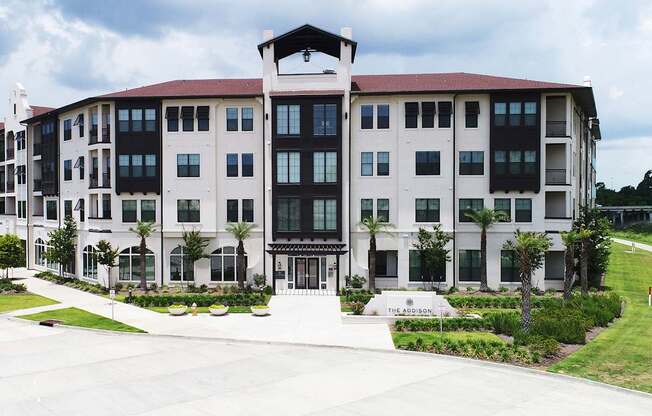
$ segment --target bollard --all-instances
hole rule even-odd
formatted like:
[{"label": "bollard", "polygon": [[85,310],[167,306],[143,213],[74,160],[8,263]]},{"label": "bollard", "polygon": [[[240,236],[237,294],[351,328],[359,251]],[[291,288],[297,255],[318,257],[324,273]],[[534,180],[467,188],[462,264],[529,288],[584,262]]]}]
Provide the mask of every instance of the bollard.
[{"label": "bollard", "polygon": [[648,306],[651,307],[652,307],[652,287],[649,287],[648,290]]}]

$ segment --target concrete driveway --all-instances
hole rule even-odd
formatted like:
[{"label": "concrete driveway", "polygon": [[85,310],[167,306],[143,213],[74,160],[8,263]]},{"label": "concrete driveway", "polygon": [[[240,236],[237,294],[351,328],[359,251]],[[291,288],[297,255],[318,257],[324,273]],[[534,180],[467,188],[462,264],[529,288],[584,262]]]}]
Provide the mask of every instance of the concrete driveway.
[{"label": "concrete driveway", "polygon": [[45,415],[95,415],[160,415],[164,416],[235,415],[428,415],[592,415],[649,415],[652,408],[652,397],[575,379],[516,368],[432,355],[356,350],[345,348],[258,344],[144,335],[111,334],[64,328],[51,328],[0,318],[0,415],[14,416]]}]

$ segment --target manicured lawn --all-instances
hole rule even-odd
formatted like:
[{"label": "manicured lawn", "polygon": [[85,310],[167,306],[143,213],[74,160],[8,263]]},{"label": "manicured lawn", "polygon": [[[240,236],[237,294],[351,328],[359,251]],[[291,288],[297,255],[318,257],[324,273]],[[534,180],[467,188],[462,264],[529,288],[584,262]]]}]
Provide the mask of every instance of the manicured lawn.
[{"label": "manicured lawn", "polygon": [[21,309],[25,309],[42,306],[57,304],[57,301],[34,294],[28,293],[20,293],[22,294],[0,295],[0,313],[12,311]]},{"label": "manicured lawn", "polygon": [[644,224],[637,224],[633,225],[621,230],[614,231],[613,234],[615,237],[637,242],[648,244],[652,245],[652,224],[646,223]]},{"label": "manicured lawn", "polygon": [[[251,308],[248,306],[230,306],[229,309],[229,313],[251,313]],[[166,307],[147,307],[146,309],[161,313],[169,313],[168,308]],[[210,313],[208,307],[197,307],[198,313]],[[188,307],[188,313],[191,314],[191,309]]]},{"label": "manicured lawn", "polygon": [[583,377],[625,387],[652,393],[652,308],[647,306],[647,288],[652,285],[652,253],[639,250],[634,254],[626,253],[629,247],[618,244],[613,244],[608,272],[606,278],[606,284],[627,300],[624,316],[590,343],[564,360],[552,366],[550,371]]},{"label": "manicured lawn", "polygon": [[141,333],[146,332],[137,328],[82,310],[73,307],[27,315],[20,316],[20,318],[36,321],[52,319],[62,321],[65,325],[124,332],[132,332]]},{"label": "manicured lawn", "polygon": [[501,341],[501,338],[492,333],[482,332],[468,332],[456,331],[454,332],[445,332],[441,333],[437,332],[393,332],[392,335],[394,345],[398,348],[405,346],[411,342],[416,342],[416,338],[421,338],[426,345],[431,343],[437,339],[439,339],[443,336],[455,340],[459,340],[480,339],[488,341]]}]

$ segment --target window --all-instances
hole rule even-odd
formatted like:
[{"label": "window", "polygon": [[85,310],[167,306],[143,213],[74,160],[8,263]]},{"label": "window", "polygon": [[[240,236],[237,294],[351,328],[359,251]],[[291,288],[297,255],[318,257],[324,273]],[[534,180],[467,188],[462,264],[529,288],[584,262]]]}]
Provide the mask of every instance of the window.
[{"label": "window", "polygon": [[64,218],[72,217],[72,212],[73,208],[72,204],[72,200],[64,200]]},{"label": "window", "polygon": [[119,121],[118,125],[120,132],[128,132],[129,130],[129,110],[127,109],[122,109],[118,110],[118,121]]},{"label": "window", "polygon": [[459,250],[459,280],[462,281],[479,282],[481,270],[480,251],[478,250]]},{"label": "window", "polygon": [[131,109],[131,131],[134,132],[142,132],[143,130],[143,110],[141,109]]},{"label": "window", "polygon": [[478,128],[478,116],[480,112],[479,106],[479,102],[475,101],[465,102],[465,128]]},{"label": "window", "polygon": [[226,109],[226,117],[227,131],[238,131],[238,108],[230,107]]},{"label": "window", "polygon": [[194,107],[190,106],[182,106],[181,109],[182,127],[183,131],[194,131]]},{"label": "window", "polygon": [[[216,250],[210,255],[211,275],[211,281],[236,282],[236,261],[237,259],[235,247],[231,247],[227,246]],[[247,263],[247,258],[245,255],[245,266]]]},{"label": "window", "polygon": [[378,250],[380,251],[376,251],[376,277],[387,278],[394,278],[398,277],[398,266],[397,268],[398,252],[396,251],[382,251]]},{"label": "window", "polygon": [[151,108],[149,108],[144,110],[145,112],[145,131],[148,132],[155,132],[156,130],[156,110]]},{"label": "window", "polygon": [[336,135],[337,127],[337,104],[313,104],[313,136],[332,136]]},{"label": "window", "polygon": [[296,198],[279,198],[277,202],[277,231],[300,231],[300,200]]},{"label": "window", "polygon": [[377,175],[380,176],[389,176],[389,152],[377,152]]},{"label": "window", "polygon": [[243,107],[241,110],[241,125],[242,131],[253,131],[253,108],[251,107]]},{"label": "window", "polygon": [[51,200],[50,201],[46,201],[46,219],[49,220],[57,220],[57,201]]},{"label": "window", "polygon": [[140,200],[141,210],[141,221],[154,223],[156,220],[156,200]]},{"label": "window", "polygon": [[167,130],[169,132],[177,132],[179,127],[179,107],[166,107]]},{"label": "window", "polygon": [[177,200],[177,221],[181,223],[182,222],[190,222],[195,223],[200,222],[200,201],[197,199],[190,200]]},{"label": "window", "polygon": [[238,154],[232,153],[228,153],[227,155],[226,153],[227,171],[227,177],[237,177],[238,175]]},{"label": "window", "polygon": [[243,199],[242,202],[242,221],[244,222],[248,222],[253,223],[254,221],[254,200],[252,199]]},{"label": "window", "polygon": [[85,200],[82,198],[80,198],[75,206],[74,210],[79,211],[80,222],[84,222],[85,218]]},{"label": "window", "polygon": [[439,199],[415,199],[415,220],[417,223],[438,222],[440,221],[440,203]]},{"label": "window", "polygon": [[446,274],[446,264],[443,262],[435,268],[431,275],[427,268],[422,267],[423,263],[419,250],[409,250],[409,282],[444,282]]},{"label": "window", "polygon": [[531,127],[532,126],[536,126],[537,120],[537,102],[524,102],[524,122],[525,126]]},{"label": "window", "polygon": [[102,203],[103,213],[102,218],[109,219],[111,218],[111,198],[110,194],[103,194],[102,197]]},{"label": "window", "polygon": [[474,222],[471,218],[466,215],[468,213],[475,212],[479,211],[483,209],[483,199],[459,199],[459,222]]},{"label": "window", "polygon": [[460,157],[460,175],[484,175],[484,160],[482,151],[461,151],[459,155]]},{"label": "window", "polygon": [[277,183],[300,183],[300,152],[277,152]]},{"label": "window", "polygon": [[35,239],[35,263],[40,266],[47,267],[47,261],[44,254],[47,250],[47,246],[45,242],[40,238]]},{"label": "window", "polygon": [[526,175],[536,175],[536,151],[524,151],[524,160],[523,173]]},{"label": "window", "polygon": [[373,216],[373,199],[361,199],[361,213],[360,217],[361,221],[367,218],[372,218]]},{"label": "window", "polygon": [[225,202],[227,202],[227,216],[226,221],[232,223],[237,223],[238,221],[238,206],[239,204],[237,199],[229,199]]},{"label": "window", "polygon": [[[140,248],[137,246],[133,246],[122,251],[119,255],[119,280],[124,281],[140,281]],[[147,249],[146,251],[145,260],[146,265],[145,270],[145,276],[147,281],[154,281],[155,277],[155,256],[151,250]]]},{"label": "window", "polygon": [[451,126],[452,102],[448,101],[438,103],[439,116],[438,121],[438,128],[450,128]]},{"label": "window", "polygon": [[520,151],[510,151],[509,154],[509,174],[512,175],[520,175],[521,173],[521,163],[522,159],[521,158],[522,152]]},{"label": "window", "polygon": [[143,155],[131,155],[131,175],[134,177],[142,177],[143,175]]},{"label": "window", "polygon": [[422,119],[421,117],[422,122],[421,127],[424,128],[434,128],[434,121],[436,110],[436,102],[421,102],[422,115]]},{"label": "window", "polygon": [[373,152],[362,152],[361,155],[361,176],[373,176]]},{"label": "window", "polygon": [[417,128],[417,120],[419,113],[419,102],[405,102],[405,128]]},{"label": "window", "polygon": [[177,154],[177,177],[200,177],[200,154]]},{"label": "window", "polygon": [[66,119],[63,124],[64,126],[64,141],[71,140],[72,136],[71,137],[72,127],[72,120],[70,119]]},{"label": "window", "polygon": [[495,151],[494,156],[495,167],[495,171],[496,175],[505,175],[507,172],[507,156],[506,151]]},{"label": "window", "polygon": [[253,177],[254,175],[254,160],[253,162],[254,157],[253,153],[244,153],[241,155],[242,163],[242,176],[245,177]]},{"label": "window", "polygon": [[130,175],[130,156],[128,155],[119,155],[119,173],[120,177],[129,177]]},{"label": "window", "polygon": [[96,250],[92,245],[89,245],[84,248],[82,257],[83,263],[82,274],[85,278],[96,280],[97,278],[98,260],[98,256]]},{"label": "window", "polygon": [[156,176],[156,155],[150,154],[146,155],[145,156],[145,173],[147,177],[152,177]]},{"label": "window", "polygon": [[385,104],[377,105],[377,129],[389,129],[389,122],[390,124],[389,115],[389,105]]},{"label": "window", "polygon": [[85,114],[81,113],[76,118],[74,123],[73,124],[74,126],[78,126],[79,134],[79,138],[84,137],[84,115]]},{"label": "window", "polygon": [[17,213],[17,218],[27,218],[27,207],[26,202],[28,201],[17,201],[18,209],[16,215]]},{"label": "window", "polygon": [[198,131],[209,131],[209,106],[197,106],[197,127]]},{"label": "window", "polygon": [[337,228],[337,201],[333,199],[325,200],[316,199],[318,200],[313,200],[313,231],[335,231]]},{"label": "window", "polygon": [[20,165],[16,167],[17,184],[26,184],[26,178],[27,180],[26,171],[26,165]]},{"label": "window", "polygon": [[385,222],[389,222],[389,210],[390,212],[389,203],[389,199],[377,199],[376,204],[376,216],[378,220],[378,221]]},{"label": "window", "polygon": [[532,200],[528,199],[517,198],[515,201],[515,222],[532,222]]},{"label": "window", "polygon": [[313,152],[313,183],[335,183],[337,180],[337,152]]},{"label": "window", "polygon": [[373,129],[373,123],[374,105],[361,105],[361,129]]},{"label": "window", "polygon": [[277,125],[277,135],[300,135],[300,105],[276,105],[277,119],[276,121]]},{"label": "window", "polygon": [[72,160],[64,160],[64,181],[68,181],[72,180]]},{"label": "window", "polygon": [[122,200],[122,223],[133,223],[137,222],[137,200]]},{"label": "window", "polygon": [[502,212],[506,217],[499,222],[511,222],[511,200],[507,198],[498,198],[494,200],[494,210],[497,212]]},{"label": "window", "polygon": [[74,167],[79,169],[79,179],[82,180],[84,179],[84,156],[80,156],[77,160]]},{"label": "window", "polygon": [[521,103],[519,102],[510,102],[509,105],[509,125],[512,126],[518,126],[520,125],[521,117]]},{"label": "window", "polygon": [[416,161],[416,175],[440,175],[440,151],[418,151],[415,153]]},{"label": "window", "polygon": [[501,282],[520,282],[520,274],[518,269],[518,265],[513,251],[509,250],[501,250],[501,273],[500,278]]},{"label": "window", "polygon": [[506,122],[506,115],[507,111],[506,107],[506,103],[502,102],[497,102],[495,103],[494,104],[494,125],[497,126],[505,126]]}]

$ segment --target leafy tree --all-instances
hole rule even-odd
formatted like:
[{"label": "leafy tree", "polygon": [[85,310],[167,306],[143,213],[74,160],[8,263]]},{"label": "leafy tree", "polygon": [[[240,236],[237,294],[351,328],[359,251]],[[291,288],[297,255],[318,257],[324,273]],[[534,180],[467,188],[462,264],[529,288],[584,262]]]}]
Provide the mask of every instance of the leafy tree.
[{"label": "leafy tree", "polygon": [[566,248],[565,255],[565,265],[564,288],[564,299],[568,300],[571,298],[571,294],[573,279],[575,272],[575,247],[579,239],[577,233],[573,231],[561,233],[561,238]]},{"label": "leafy tree", "polygon": [[252,229],[256,227],[255,224],[244,222],[240,222],[236,223],[229,223],[226,228],[227,231],[231,233],[238,242],[238,246],[236,251],[237,257],[237,273],[238,285],[240,289],[244,289],[245,284],[246,272],[245,257],[244,240],[250,237]]},{"label": "leafy tree", "polygon": [[111,270],[118,265],[117,262],[119,255],[119,249],[117,246],[114,250],[111,243],[105,240],[100,240],[97,244],[96,248],[97,254],[97,261],[100,265],[104,266],[107,270],[108,280],[108,285],[110,289],[113,288],[111,277]]},{"label": "leafy tree", "polygon": [[205,251],[206,246],[207,247],[209,243],[207,239],[202,238],[199,231],[194,229],[190,231],[184,231],[182,236],[184,241],[183,253],[189,258],[194,267],[195,262],[201,259],[210,257]]},{"label": "leafy tree", "polygon": [[648,170],[641,181],[636,187],[632,186],[626,186],[617,191],[607,188],[603,181],[596,183],[596,203],[600,205],[609,206],[623,206],[646,205],[652,205],[652,170]]},{"label": "leafy tree", "polygon": [[[603,214],[597,210],[585,207],[581,207],[579,216],[572,226],[575,231],[582,229],[590,230],[591,234],[587,242],[587,269],[588,283],[589,287],[599,288],[601,284],[603,274],[606,272],[609,261],[609,256],[611,244],[610,231],[611,230],[609,220],[605,218]],[[576,250],[575,255],[577,262],[581,263],[581,250]]]},{"label": "leafy tree", "polygon": [[480,237],[481,241],[481,276],[480,291],[488,291],[487,276],[487,229],[491,227],[493,224],[502,220],[506,219],[506,215],[502,212],[487,208],[483,208],[477,211],[466,212],[465,215],[470,218],[473,222],[481,228],[481,233]]},{"label": "leafy tree", "polygon": [[552,245],[551,241],[546,233],[532,232],[522,232],[517,229],[514,235],[514,240],[509,240],[504,243],[503,249],[513,251],[519,270],[521,281],[521,307],[522,315],[521,322],[523,331],[528,332],[531,320],[531,302],[532,274],[543,266],[545,259],[545,254]]},{"label": "leafy tree", "polygon": [[580,275],[581,289],[582,295],[588,295],[588,266],[589,256],[590,240],[592,236],[593,232],[591,230],[581,227],[577,232],[577,237],[580,243],[581,250],[580,251]]},{"label": "leafy tree", "polygon": [[4,235],[0,235],[0,269],[5,270],[5,278],[8,278],[8,270],[12,268],[24,266],[25,262],[25,255],[22,243],[19,237],[14,234],[8,234]]},{"label": "leafy tree", "polygon": [[76,256],[77,228],[76,222],[69,216],[65,218],[63,226],[48,233],[49,242],[48,243],[49,247],[44,254],[44,256],[48,262],[59,263],[59,276],[63,277],[64,267],[69,267],[74,261]]},{"label": "leafy tree", "polygon": [[419,252],[422,274],[422,276],[426,276],[430,282],[432,287],[435,276],[443,267],[445,271],[446,264],[450,259],[450,250],[446,249],[446,245],[452,240],[452,237],[443,231],[440,224],[433,225],[433,233],[420,227],[417,236],[417,240],[412,246]]},{"label": "leafy tree", "polygon": [[140,262],[140,286],[142,290],[147,291],[146,270],[146,260],[147,244],[146,240],[156,231],[155,223],[149,222],[138,221],[135,228],[130,228],[130,231],[137,235],[140,240],[139,250]]},{"label": "leafy tree", "polygon": [[368,288],[371,292],[375,292],[376,262],[376,236],[382,232],[386,232],[387,228],[392,227],[392,225],[381,221],[377,218],[371,216],[362,220],[359,225],[366,230],[369,235],[368,265],[369,269],[369,273]]}]

